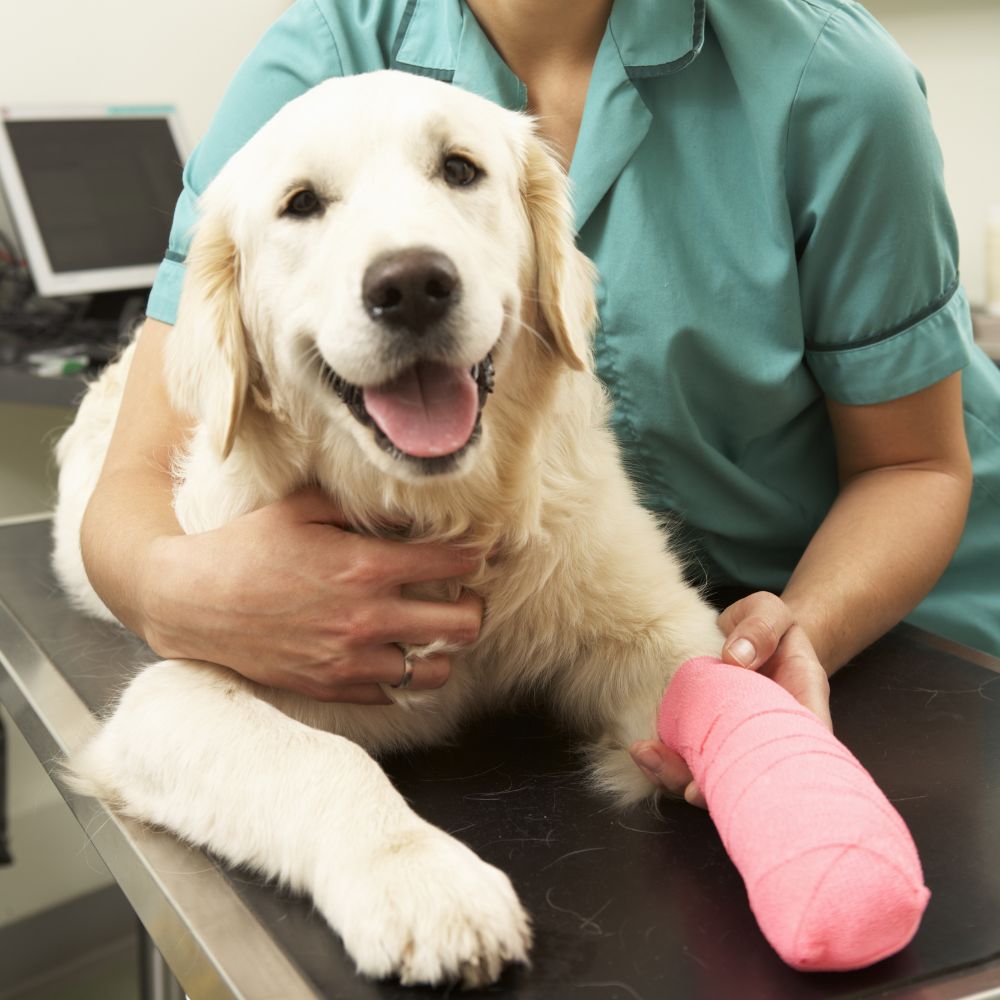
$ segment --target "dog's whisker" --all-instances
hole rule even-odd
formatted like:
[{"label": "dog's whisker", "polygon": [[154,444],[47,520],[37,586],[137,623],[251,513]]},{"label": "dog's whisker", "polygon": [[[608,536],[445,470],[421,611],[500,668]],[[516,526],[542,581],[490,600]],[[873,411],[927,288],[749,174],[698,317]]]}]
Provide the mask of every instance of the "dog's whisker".
[{"label": "dog's whisker", "polygon": [[315,341],[309,339],[303,343],[300,349],[300,359],[303,365],[308,367],[323,361],[323,357],[318,345]]}]

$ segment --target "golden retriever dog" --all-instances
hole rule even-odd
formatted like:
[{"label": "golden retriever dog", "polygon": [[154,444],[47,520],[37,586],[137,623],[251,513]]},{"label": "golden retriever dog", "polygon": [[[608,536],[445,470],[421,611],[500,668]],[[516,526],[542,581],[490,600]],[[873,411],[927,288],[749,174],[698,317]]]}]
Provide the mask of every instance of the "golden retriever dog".
[{"label": "golden retriever dog", "polygon": [[[533,690],[580,734],[595,785],[625,804],[654,791],[627,754],[632,741],[655,737],[655,710],[674,671],[687,658],[721,652],[715,613],[687,583],[656,519],[638,504],[607,423],[609,402],[594,373],[589,344],[595,322],[592,267],[573,245],[566,178],[533,131],[531,120],[445,84],[393,71],[327,81],[283,108],[225,167],[204,195],[179,315],[167,346],[167,377],[175,404],[197,421],[185,451],[176,458],[175,512],[185,532],[204,532],[312,483],[327,492],[361,533],[406,524],[409,539],[459,541],[481,555],[479,569],[459,583],[481,595],[488,610],[476,643],[453,653],[450,680],[434,691],[392,690],[390,707],[323,702],[256,685],[228,669],[204,662],[169,660],[139,670],[94,736],[70,763],[82,787],[127,813],[310,895],[364,975],[418,983],[489,984],[508,962],[527,960],[531,925],[507,877],[412,811],[372,756],[447,739],[474,714]],[[92,387],[58,449],[61,471],[54,562],[66,590],[80,606],[110,618],[86,580],[78,547],[80,521],[106,449],[129,359],[127,354]],[[442,646],[407,650],[416,659]]]}]

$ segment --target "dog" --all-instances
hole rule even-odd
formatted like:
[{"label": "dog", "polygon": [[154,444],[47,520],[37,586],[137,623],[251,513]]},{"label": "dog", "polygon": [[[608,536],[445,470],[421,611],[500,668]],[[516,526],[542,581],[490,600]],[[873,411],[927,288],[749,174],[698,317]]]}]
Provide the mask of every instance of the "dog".
[{"label": "dog", "polygon": [[[528,961],[531,925],[507,877],[409,809],[372,756],[447,739],[475,713],[537,691],[579,732],[594,785],[624,804],[654,793],[627,753],[632,741],[655,737],[655,710],[674,671],[686,659],[722,650],[715,613],[685,578],[660,524],[639,504],[608,426],[609,401],[594,373],[590,342],[596,321],[593,266],[574,246],[566,178],[526,117],[440,82],[387,71],[325,82],[282,108],[227,164],[204,194],[177,323],[169,336],[165,373],[175,405],[196,423],[176,466],[175,512],[185,532],[205,532],[312,483],[333,497],[357,531],[375,534],[404,523],[410,539],[460,542],[480,555],[479,568],[459,583],[482,596],[487,612],[475,644],[453,651],[449,683],[434,691],[391,690],[391,707],[330,703],[256,685],[222,666],[171,659],[142,668],[70,764],[78,787],[121,810],[310,895],[364,975],[415,984],[489,985],[507,963]],[[53,565],[77,605],[110,619],[87,580],[79,550],[80,523],[110,437],[130,356],[129,350],[90,389],[57,451],[60,473]],[[415,379],[438,387],[428,416],[409,421],[405,404]],[[411,663],[442,646],[406,650]]]}]

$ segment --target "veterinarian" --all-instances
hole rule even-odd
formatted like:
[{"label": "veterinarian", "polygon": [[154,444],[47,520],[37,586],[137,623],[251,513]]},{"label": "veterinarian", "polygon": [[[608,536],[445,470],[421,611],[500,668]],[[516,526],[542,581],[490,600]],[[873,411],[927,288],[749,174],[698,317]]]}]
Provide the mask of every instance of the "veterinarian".
[{"label": "veterinarian", "polygon": [[[460,549],[366,538],[350,532],[330,501],[307,489],[207,534],[184,536],[171,510],[170,460],[189,427],[168,401],[160,356],[176,312],[197,196],[224,163],[279,107],[324,78],[391,67],[444,80],[538,117],[539,129],[570,170],[580,247],[600,268],[596,365],[614,400],[614,429],[649,507],[677,518],[675,530],[699,580],[758,589],[722,613],[726,660],[769,673],[828,722],[828,675],[902,619],[1000,655],[1000,375],[971,341],[969,312],[958,277],[957,242],[920,77],[871,15],[840,0],[542,0],[298,0],[258,44],[233,81],[211,128],[188,164],[170,245],[153,293],[109,455],[85,519],[82,541],[89,577],[109,607],[160,654],[221,662],[257,681],[333,700],[383,703],[379,683],[397,683],[404,667],[396,641],[423,643],[432,635],[463,644],[475,639],[484,608],[471,593],[454,605],[400,599],[401,583],[458,576],[470,568]],[[657,742],[634,747],[635,760],[663,785],[698,802],[689,772]],[[449,662],[440,656],[421,665],[412,687],[433,688],[447,682]]]}]

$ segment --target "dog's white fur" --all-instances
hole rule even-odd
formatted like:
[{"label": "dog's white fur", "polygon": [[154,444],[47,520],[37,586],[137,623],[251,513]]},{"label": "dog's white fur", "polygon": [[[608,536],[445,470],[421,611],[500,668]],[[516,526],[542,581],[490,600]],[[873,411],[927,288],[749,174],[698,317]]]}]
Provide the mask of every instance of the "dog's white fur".
[{"label": "dog's white fur", "polygon": [[[627,755],[630,742],[655,736],[654,710],[674,669],[691,655],[718,654],[721,644],[714,613],[686,583],[657,523],[637,502],[607,425],[608,403],[591,367],[589,339],[594,320],[591,266],[573,246],[564,178],[523,118],[446,85],[389,72],[326,82],[286,107],[231,160],[205,195],[178,323],[171,334],[166,373],[177,406],[197,417],[197,428],[177,466],[176,513],[186,532],[207,531],[315,481],[327,490],[361,531],[408,523],[413,538],[461,541],[482,553],[481,569],[463,583],[483,596],[488,610],[478,642],[454,655],[450,680],[440,691],[398,695],[392,708],[325,703],[254,685],[227,669],[201,662],[165,661],[141,670],[95,737],[71,762],[80,783],[120,809],[310,894],[364,974],[407,982],[491,983],[507,961],[526,961],[530,925],[506,876],[413,813],[369,754],[442,740],[474,712],[528,690],[542,691],[588,743],[594,782],[624,802],[653,791]],[[483,435],[448,475],[428,475],[383,451],[318,375],[317,356],[354,384],[380,384],[397,373],[382,330],[364,314],[358,287],[367,264],[384,251],[415,246],[433,247],[457,262],[463,291],[453,360],[472,366],[493,347],[497,389],[482,410]],[[104,457],[129,359],[128,353],[92,387],[57,451],[61,468],[55,569],[72,598],[94,614],[110,617],[86,581],[78,546],[80,520]],[[289,190],[306,183],[327,201],[321,217],[295,221],[279,214]],[[486,173],[470,188],[452,188],[439,175],[444,154],[466,152]],[[522,324],[537,297],[542,334]]]}]

